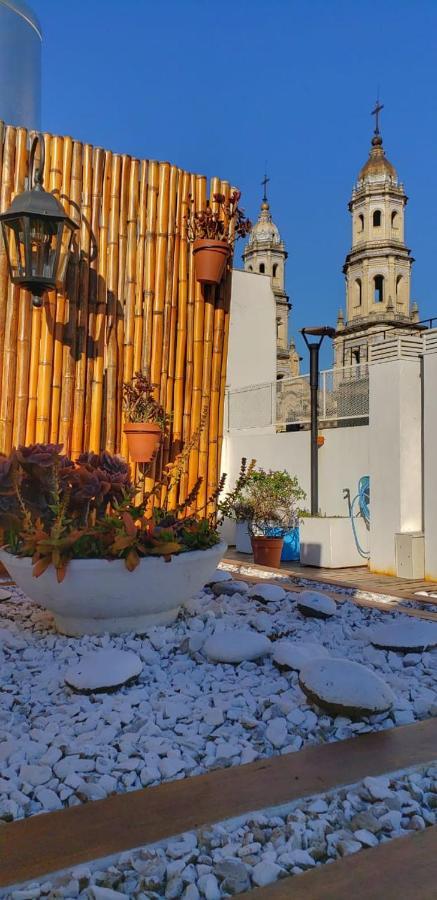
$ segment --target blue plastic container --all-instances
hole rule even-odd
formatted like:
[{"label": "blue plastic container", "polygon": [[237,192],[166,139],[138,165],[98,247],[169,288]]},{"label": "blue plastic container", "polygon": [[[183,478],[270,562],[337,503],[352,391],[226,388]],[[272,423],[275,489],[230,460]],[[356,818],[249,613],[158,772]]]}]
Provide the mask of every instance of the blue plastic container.
[{"label": "blue plastic container", "polygon": [[299,561],[300,557],[300,544],[299,527],[295,527],[285,534],[284,539],[284,543],[281,558],[282,561]]},{"label": "blue plastic container", "polygon": [[274,527],[267,529],[267,535],[270,537],[284,537],[284,542],[281,557],[281,561],[299,561],[300,557],[300,544],[299,527],[297,526],[284,534],[283,529]]}]

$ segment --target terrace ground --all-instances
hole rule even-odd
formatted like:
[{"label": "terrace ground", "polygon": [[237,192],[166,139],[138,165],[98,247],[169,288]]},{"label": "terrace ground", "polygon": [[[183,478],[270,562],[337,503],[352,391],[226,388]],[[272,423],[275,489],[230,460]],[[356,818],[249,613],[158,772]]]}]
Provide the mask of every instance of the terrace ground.
[{"label": "terrace ground", "polygon": [[[223,565],[242,586],[230,595],[202,592],[173,627],[155,629],[145,638],[67,639],[53,633],[48,615],[15,594],[1,605],[2,627],[12,635],[9,648],[3,630],[3,729],[12,718],[12,729],[1,739],[18,741],[4,767],[2,786],[4,819],[12,819],[0,829],[0,881],[4,897],[185,897],[220,897],[247,890],[255,897],[345,897],[352,877],[359,897],[433,897],[432,867],[417,869],[423,858],[435,856],[436,770],[435,766],[437,653],[401,654],[376,650],[363,637],[363,631],[383,621],[436,619],[431,599],[403,587],[382,578],[379,594],[360,571],[356,590],[337,579],[337,573],[299,571],[261,570],[230,555]],[[386,679],[397,696],[393,713],[354,720],[332,716],[310,703],[300,688],[296,671],[278,671],[269,657],[235,666],[213,663],[202,654],[203,643],[210,633],[243,626],[274,641],[286,639],[318,641],[333,656],[360,660]],[[64,667],[87,649],[107,645],[134,649],[145,662],[139,683],[110,695],[72,695],[62,681]],[[316,574],[319,586],[338,603],[335,621],[307,620],[296,610],[299,595]],[[261,603],[249,597],[246,587],[261,582],[283,586],[284,601]],[[376,816],[385,824],[370,834],[354,837],[353,815]],[[30,770],[49,768],[44,785],[25,782]],[[378,801],[365,785],[368,779],[377,778],[385,800]],[[415,894],[411,893],[400,856],[415,872]],[[385,873],[377,885],[367,876],[375,867]],[[151,871],[161,875],[161,884],[147,878]],[[31,759],[23,759],[27,741]]]}]

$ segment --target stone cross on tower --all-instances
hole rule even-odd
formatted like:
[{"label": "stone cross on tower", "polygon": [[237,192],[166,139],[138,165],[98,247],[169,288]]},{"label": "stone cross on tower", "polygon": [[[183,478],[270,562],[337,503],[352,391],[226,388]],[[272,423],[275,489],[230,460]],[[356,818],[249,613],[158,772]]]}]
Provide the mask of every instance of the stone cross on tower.
[{"label": "stone cross on tower", "polygon": [[375,115],[375,128],[374,132],[376,136],[380,134],[379,125],[379,115],[381,111],[384,107],[379,101],[379,97],[378,96],[374,110],[372,110],[371,115]]},{"label": "stone cross on tower", "polygon": [[266,173],[263,180],[262,180],[261,184],[264,188],[263,202],[267,202],[267,184],[269,183],[270,179],[267,175]]}]

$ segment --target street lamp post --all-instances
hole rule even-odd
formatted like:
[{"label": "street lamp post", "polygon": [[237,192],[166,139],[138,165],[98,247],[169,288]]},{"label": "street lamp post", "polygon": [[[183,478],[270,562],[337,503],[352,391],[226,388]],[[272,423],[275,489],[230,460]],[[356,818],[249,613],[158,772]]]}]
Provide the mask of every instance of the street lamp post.
[{"label": "street lamp post", "polygon": [[[62,287],[64,283],[73,234],[78,225],[66,214],[62,205],[54,195],[44,190],[43,177],[45,154],[44,136],[38,133],[33,140],[30,153],[29,166],[29,189],[16,196],[11,205],[0,217],[8,263],[10,277],[12,282],[30,291],[32,295],[33,306],[42,306],[42,295],[47,291]],[[35,172],[35,154],[38,143],[40,147],[40,159],[38,167]]]},{"label": "street lamp post", "polygon": [[[300,330],[309,350],[310,358],[310,389],[311,411],[311,515],[316,516],[318,514],[318,407],[319,369],[319,354],[322,343],[325,336],[333,338],[335,334],[335,329],[328,326],[313,328],[304,328]],[[318,337],[318,341],[309,341],[307,335]]]}]

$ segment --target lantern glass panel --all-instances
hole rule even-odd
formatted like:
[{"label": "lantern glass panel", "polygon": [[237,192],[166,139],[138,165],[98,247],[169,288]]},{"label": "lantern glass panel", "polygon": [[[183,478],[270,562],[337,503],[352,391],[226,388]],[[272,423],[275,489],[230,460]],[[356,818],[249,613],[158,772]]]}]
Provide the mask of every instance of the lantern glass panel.
[{"label": "lantern glass panel", "polygon": [[29,274],[32,279],[41,279],[44,281],[53,281],[56,273],[58,226],[58,222],[32,216],[29,221]]},{"label": "lantern glass panel", "polygon": [[56,285],[59,290],[62,290],[65,282],[66,273],[69,260],[72,237],[75,229],[65,221],[58,224],[58,235],[59,257],[58,266],[56,276]]},{"label": "lantern glass panel", "polygon": [[25,257],[25,250],[24,221],[21,217],[17,219],[3,222],[3,231],[5,244],[10,264],[11,276],[13,280],[24,277],[26,268]]}]

